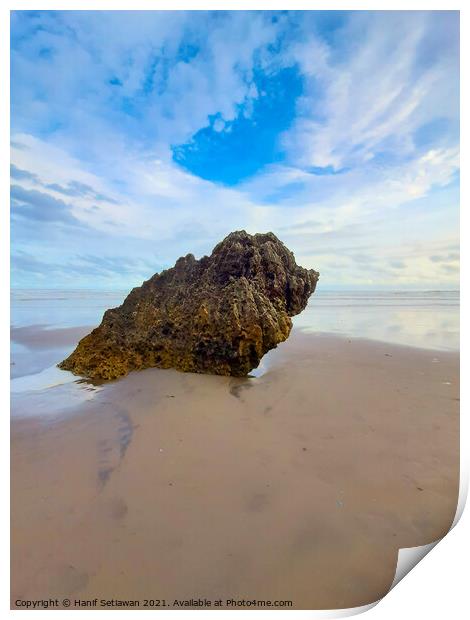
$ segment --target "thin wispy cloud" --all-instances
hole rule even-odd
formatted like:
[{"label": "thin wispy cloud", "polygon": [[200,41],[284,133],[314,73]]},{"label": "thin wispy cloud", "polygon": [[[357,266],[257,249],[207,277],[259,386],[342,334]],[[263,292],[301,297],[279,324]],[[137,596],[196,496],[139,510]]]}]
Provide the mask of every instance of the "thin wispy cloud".
[{"label": "thin wispy cloud", "polygon": [[49,275],[57,286],[68,286],[73,275],[74,286],[128,288],[189,252],[202,255],[231,230],[243,228],[251,232],[272,230],[292,248],[306,266],[316,267],[322,274],[321,286],[458,287],[459,79],[459,20],[457,12],[147,12],[12,12],[12,237],[15,254],[14,286],[43,286]]}]

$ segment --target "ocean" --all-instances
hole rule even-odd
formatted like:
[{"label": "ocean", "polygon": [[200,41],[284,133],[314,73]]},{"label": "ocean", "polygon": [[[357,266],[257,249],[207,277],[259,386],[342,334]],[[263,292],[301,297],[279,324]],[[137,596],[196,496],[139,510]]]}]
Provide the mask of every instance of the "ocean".
[{"label": "ocean", "polygon": [[293,319],[294,327],[306,329],[311,332],[323,332],[352,337],[359,337],[397,344],[429,349],[459,351],[459,291],[354,291],[328,292],[319,290],[312,296],[305,311]]},{"label": "ocean", "polygon": [[[92,397],[92,391],[79,386],[71,391],[71,383],[76,384],[76,376],[58,369],[55,365],[73,350],[78,340],[99,323],[105,310],[121,304],[128,291],[40,290],[15,289],[11,293],[11,386],[13,394],[35,393],[34,408],[47,409],[52,394],[50,389],[47,396],[41,392],[46,388],[69,384],[68,392],[54,391],[59,400],[65,394],[79,400]],[[294,329],[354,338],[362,338],[439,351],[455,351],[459,349],[459,291],[323,291],[319,288],[311,298],[307,307],[301,314],[293,318]],[[264,361],[268,362],[276,354],[274,350]],[[265,372],[266,362],[261,370],[257,372]]]}]

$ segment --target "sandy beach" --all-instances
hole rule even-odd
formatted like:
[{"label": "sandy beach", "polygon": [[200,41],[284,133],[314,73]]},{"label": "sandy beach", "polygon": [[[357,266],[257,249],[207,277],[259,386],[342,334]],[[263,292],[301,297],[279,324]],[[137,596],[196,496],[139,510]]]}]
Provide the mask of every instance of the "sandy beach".
[{"label": "sandy beach", "polygon": [[[166,8],[150,5],[144,9],[11,10],[4,39],[9,41],[9,152],[10,198],[4,231],[10,296],[10,580],[10,609],[307,610],[341,610],[324,616],[361,614],[380,600],[450,531],[460,503],[460,284],[460,67],[460,11],[422,6],[410,10],[355,7],[315,10],[242,7],[235,10]],[[465,603],[448,553],[432,586],[425,575],[422,596],[404,596],[410,618]]]},{"label": "sandy beach", "polygon": [[[162,601],[171,608],[177,599],[244,600],[292,601],[293,609],[347,608],[374,602],[387,592],[393,580],[399,548],[427,544],[447,534],[457,505],[459,478],[459,386],[458,353],[407,347],[356,338],[309,334],[297,328],[288,341],[269,354],[263,375],[244,379],[190,374],[154,369],[137,372],[94,391],[87,385],[93,398],[74,406],[62,395],[63,413],[56,403],[54,415],[37,416],[27,409],[35,401],[18,399],[13,405],[11,444],[12,608],[21,599],[69,598],[73,602],[93,599],[138,601],[142,608],[146,599]],[[18,335],[27,340],[27,331]]]}]

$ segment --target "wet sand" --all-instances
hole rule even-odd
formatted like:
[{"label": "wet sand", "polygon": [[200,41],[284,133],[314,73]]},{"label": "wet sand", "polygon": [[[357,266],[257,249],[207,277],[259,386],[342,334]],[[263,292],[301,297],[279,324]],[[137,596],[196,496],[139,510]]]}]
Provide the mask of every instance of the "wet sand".
[{"label": "wet sand", "polygon": [[11,326],[10,331],[11,351],[10,374],[11,378],[16,378],[37,373],[52,366],[72,352],[79,340],[92,331],[95,326],[83,326],[52,328],[47,325],[38,324],[19,327]]},{"label": "wet sand", "polygon": [[48,328],[48,326],[39,324],[30,326],[18,327],[11,327],[10,332],[10,337],[12,341],[23,345],[30,349],[57,348],[61,348],[65,346],[74,347],[79,340],[89,333],[94,328],[89,326],[81,326],[69,328]]},{"label": "wet sand", "polygon": [[396,346],[372,341],[308,334],[294,330],[289,340],[269,355],[269,370],[259,378],[240,379],[184,374],[171,370],[149,369],[103,387],[93,399],[61,417],[34,417],[24,410],[12,421],[12,608],[17,599],[97,599],[165,600],[170,607],[175,599],[247,599],[292,601],[294,609],[348,608],[374,602],[387,592],[393,580],[399,548],[424,545],[445,535],[451,525],[457,504],[459,472],[459,400],[458,354]]}]

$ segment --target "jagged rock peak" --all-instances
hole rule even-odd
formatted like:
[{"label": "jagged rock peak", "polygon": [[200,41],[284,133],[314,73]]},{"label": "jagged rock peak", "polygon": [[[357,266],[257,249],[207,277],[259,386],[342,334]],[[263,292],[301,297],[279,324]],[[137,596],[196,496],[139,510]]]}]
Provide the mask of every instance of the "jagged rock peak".
[{"label": "jagged rock peak", "polygon": [[78,343],[76,350],[58,367],[95,379],[114,379],[134,370],[151,367],[172,368],[189,372],[242,376],[257,366],[265,353],[287,338],[292,328],[291,317],[303,311],[320,275],[316,271],[298,266],[292,253],[272,232],[251,235],[243,230],[231,233],[214,247],[211,255],[196,260],[192,253],[178,259],[174,267],[155,275],[131,291],[121,306],[106,311],[101,324]]}]

